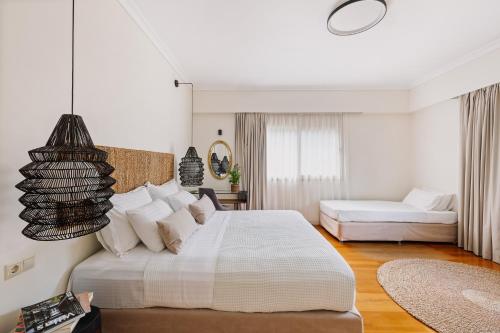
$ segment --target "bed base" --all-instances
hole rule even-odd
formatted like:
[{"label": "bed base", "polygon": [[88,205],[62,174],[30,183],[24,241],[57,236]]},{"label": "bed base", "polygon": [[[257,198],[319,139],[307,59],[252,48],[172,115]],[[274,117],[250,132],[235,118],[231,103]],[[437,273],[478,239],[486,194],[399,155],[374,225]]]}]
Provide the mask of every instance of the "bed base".
[{"label": "bed base", "polygon": [[330,332],[343,333],[363,333],[362,319],[356,309],[350,312],[320,311],[265,313],[249,313],[217,311],[206,309],[144,308],[146,309],[101,309],[103,333],[134,333],[157,332],[182,333],[230,333],[234,332],[243,333],[265,332],[282,333],[309,333],[313,332],[322,333]]},{"label": "bed base", "polygon": [[320,223],[326,230],[340,241],[395,241],[399,242],[404,241],[437,242],[456,243],[457,239],[457,224],[408,223],[402,222],[340,222],[321,212],[320,215]]}]

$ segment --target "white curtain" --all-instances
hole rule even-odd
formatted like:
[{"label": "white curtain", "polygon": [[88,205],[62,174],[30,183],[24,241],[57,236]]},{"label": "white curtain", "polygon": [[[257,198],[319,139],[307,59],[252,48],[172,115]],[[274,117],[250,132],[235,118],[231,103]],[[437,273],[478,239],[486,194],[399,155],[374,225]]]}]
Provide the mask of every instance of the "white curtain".
[{"label": "white curtain", "polygon": [[290,209],[299,210],[311,223],[319,223],[319,201],[325,199],[339,199],[345,197],[346,183],[344,149],[343,114],[337,113],[329,114],[268,114],[266,120],[267,144],[267,180],[266,209]]}]

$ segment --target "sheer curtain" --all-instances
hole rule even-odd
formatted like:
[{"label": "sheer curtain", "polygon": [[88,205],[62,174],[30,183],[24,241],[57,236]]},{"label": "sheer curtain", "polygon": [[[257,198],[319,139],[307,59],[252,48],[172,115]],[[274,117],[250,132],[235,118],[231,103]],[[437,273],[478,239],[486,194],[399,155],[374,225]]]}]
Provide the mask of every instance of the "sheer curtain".
[{"label": "sheer curtain", "polygon": [[299,210],[311,222],[316,224],[319,220],[319,201],[325,199],[336,199],[345,197],[346,182],[344,151],[343,114],[336,113],[332,114],[268,114],[266,120],[267,144],[267,180],[266,209],[292,209]]}]

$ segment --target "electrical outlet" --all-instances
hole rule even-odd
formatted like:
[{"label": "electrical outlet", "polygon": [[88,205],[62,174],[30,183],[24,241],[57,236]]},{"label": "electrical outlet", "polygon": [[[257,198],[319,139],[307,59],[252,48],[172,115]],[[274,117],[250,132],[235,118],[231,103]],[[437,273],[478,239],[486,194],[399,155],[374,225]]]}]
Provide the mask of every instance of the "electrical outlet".
[{"label": "electrical outlet", "polygon": [[4,280],[7,280],[13,278],[13,277],[18,275],[23,272],[23,261],[21,261],[16,263],[4,266]]}]

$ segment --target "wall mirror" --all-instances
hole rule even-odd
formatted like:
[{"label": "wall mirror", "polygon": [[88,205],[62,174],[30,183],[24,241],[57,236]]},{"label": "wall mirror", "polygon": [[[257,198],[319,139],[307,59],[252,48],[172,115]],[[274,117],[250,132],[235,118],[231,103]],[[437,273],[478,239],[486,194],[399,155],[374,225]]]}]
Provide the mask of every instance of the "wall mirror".
[{"label": "wall mirror", "polygon": [[207,163],[210,171],[213,177],[217,179],[225,179],[232,167],[232,153],[230,148],[228,144],[224,141],[218,140],[211,145],[209,149]]}]

